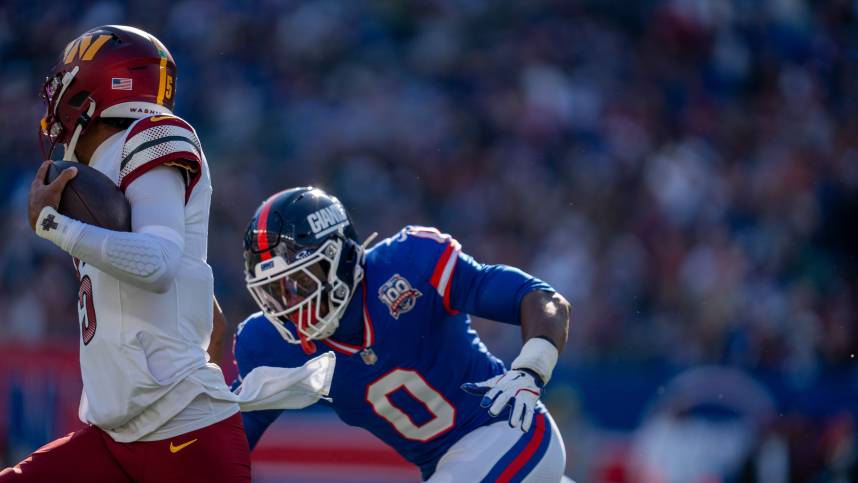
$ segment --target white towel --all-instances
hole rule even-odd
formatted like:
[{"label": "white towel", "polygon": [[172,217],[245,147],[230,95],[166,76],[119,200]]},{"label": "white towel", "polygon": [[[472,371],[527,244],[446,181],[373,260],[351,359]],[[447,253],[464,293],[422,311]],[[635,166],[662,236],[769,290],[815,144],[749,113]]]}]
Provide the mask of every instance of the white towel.
[{"label": "white towel", "polygon": [[316,403],[319,399],[328,395],[334,373],[336,356],[330,351],[308,361],[301,367],[289,368],[261,366],[255,368],[243,378],[240,386],[234,390],[236,400],[242,411],[251,411],[275,409],[301,409]]}]

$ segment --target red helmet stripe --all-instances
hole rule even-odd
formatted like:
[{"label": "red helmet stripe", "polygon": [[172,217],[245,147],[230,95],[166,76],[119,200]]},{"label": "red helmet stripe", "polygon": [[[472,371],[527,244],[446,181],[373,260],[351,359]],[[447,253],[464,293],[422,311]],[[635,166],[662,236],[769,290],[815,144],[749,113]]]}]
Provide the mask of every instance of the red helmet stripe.
[{"label": "red helmet stripe", "polygon": [[271,258],[271,253],[268,251],[269,247],[267,233],[267,219],[272,206],[277,195],[275,195],[266,200],[262,207],[257,224],[256,237],[257,247],[260,252],[262,260],[267,260]]},{"label": "red helmet stripe", "polygon": [[284,190],[270,196],[262,205],[260,212],[259,220],[257,221],[256,236],[257,247],[261,254],[262,260],[267,260],[271,258],[271,254],[267,251],[269,247],[267,235],[267,226],[268,216],[272,206],[278,197],[288,190]]}]

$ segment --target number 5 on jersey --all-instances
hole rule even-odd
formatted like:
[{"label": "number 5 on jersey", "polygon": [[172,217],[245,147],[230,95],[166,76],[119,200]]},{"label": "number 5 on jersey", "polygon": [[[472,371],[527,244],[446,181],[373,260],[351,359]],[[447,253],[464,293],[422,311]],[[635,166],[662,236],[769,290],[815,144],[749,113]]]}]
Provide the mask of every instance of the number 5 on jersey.
[{"label": "number 5 on jersey", "polygon": [[[406,439],[424,442],[430,441],[453,428],[455,424],[456,409],[415,370],[398,368],[381,377],[367,387],[366,399],[372,406],[376,414],[386,420]],[[432,414],[432,418],[420,425],[416,424],[410,416],[391,402],[389,396],[400,388],[423,405],[428,412]]]}]

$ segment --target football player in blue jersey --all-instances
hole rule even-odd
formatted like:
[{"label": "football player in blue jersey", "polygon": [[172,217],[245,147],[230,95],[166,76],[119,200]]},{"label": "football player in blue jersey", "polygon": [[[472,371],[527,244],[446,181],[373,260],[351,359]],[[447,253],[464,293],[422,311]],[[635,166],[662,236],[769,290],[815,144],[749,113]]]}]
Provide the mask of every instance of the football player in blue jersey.
[{"label": "football player in blue jersey", "polygon": [[[340,201],[321,190],[303,186],[274,194],[259,207],[247,230],[244,244],[247,287],[262,311],[239,324],[234,346],[240,379],[258,366],[295,367],[329,348],[336,352],[336,364],[328,403],[345,423],[367,429],[421,469],[424,480],[433,482],[520,481],[559,482],[563,476],[566,454],[560,433],[539,398],[566,343],[571,305],[547,283],[510,266],[481,264],[461,251],[459,242],[433,228],[410,226],[368,249],[360,243],[351,220]],[[487,350],[470,324],[469,314],[520,326],[525,344],[509,370]],[[244,425],[252,448],[281,411],[243,412]]]}]

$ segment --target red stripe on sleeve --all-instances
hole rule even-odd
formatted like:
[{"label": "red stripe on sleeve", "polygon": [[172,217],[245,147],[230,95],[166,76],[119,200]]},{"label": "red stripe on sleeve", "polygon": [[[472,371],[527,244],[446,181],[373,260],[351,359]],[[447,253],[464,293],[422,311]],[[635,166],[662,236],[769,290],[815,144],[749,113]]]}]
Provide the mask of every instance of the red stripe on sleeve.
[{"label": "red stripe on sleeve", "polygon": [[430,279],[430,283],[433,287],[437,289],[439,285],[445,267],[451,255],[454,250],[453,243],[449,243],[436,264],[435,268],[432,275]]},{"label": "red stripe on sleeve", "polygon": [[443,305],[445,309],[449,314],[454,315],[458,314],[460,312],[452,308],[450,304],[450,296],[452,284],[453,275],[455,271],[457,263],[457,260],[456,260],[451,270],[444,292],[443,301]]}]

